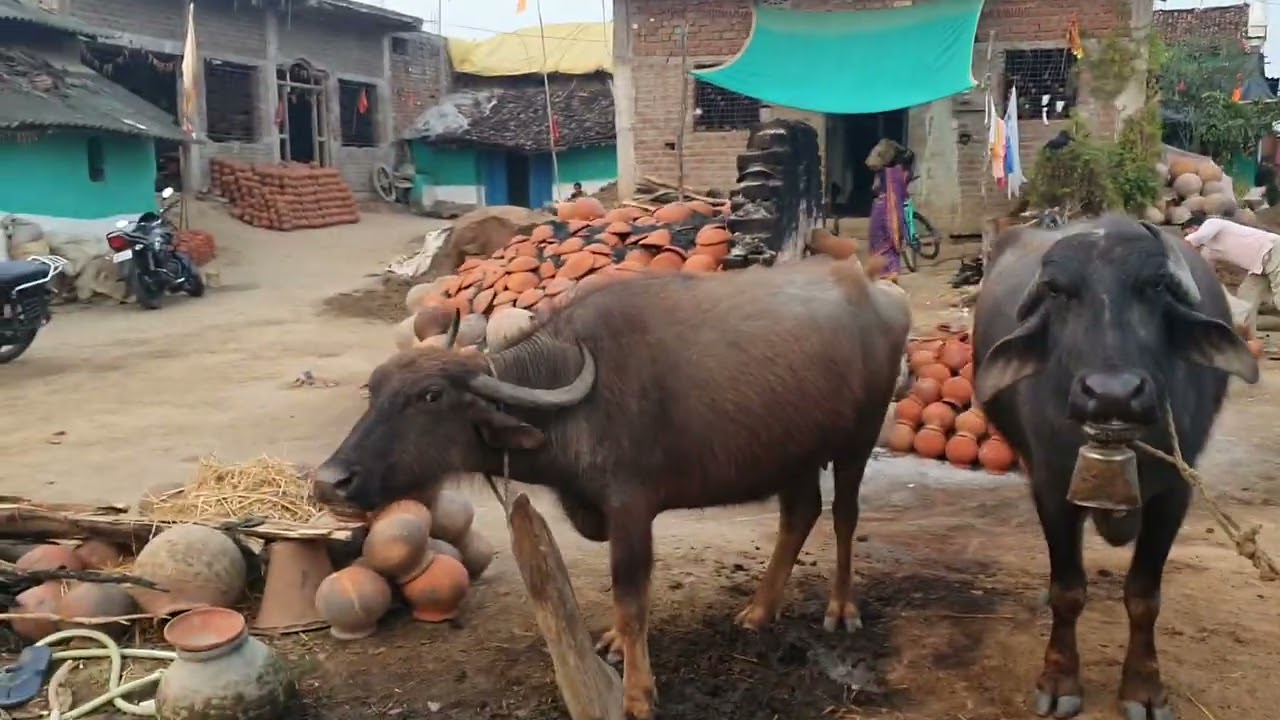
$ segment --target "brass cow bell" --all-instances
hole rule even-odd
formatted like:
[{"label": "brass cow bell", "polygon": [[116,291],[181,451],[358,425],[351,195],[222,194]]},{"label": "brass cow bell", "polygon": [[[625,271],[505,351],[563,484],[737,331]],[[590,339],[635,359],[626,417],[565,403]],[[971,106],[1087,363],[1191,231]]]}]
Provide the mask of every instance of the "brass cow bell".
[{"label": "brass cow bell", "polygon": [[1141,507],[1141,496],[1135,452],[1127,445],[1138,435],[1132,426],[1110,425],[1106,426],[1086,425],[1084,429],[1089,441],[1079,449],[1067,495],[1069,501],[1079,506],[1119,511],[1135,510]]}]

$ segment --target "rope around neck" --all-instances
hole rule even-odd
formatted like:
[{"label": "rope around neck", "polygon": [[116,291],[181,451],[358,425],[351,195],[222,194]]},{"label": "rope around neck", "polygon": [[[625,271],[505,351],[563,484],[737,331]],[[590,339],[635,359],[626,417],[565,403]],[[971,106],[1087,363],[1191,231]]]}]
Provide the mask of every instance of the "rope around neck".
[{"label": "rope around neck", "polygon": [[1237,553],[1251,562],[1258,571],[1261,579],[1265,581],[1273,581],[1280,578],[1280,570],[1275,562],[1259,545],[1257,539],[1262,527],[1256,523],[1245,529],[1211,497],[1201,475],[1183,459],[1171,407],[1166,403],[1165,408],[1168,430],[1171,440],[1173,456],[1140,441],[1133,441],[1132,446],[1176,467],[1185,481],[1198,491],[1208,507],[1210,514],[1234,544]]}]

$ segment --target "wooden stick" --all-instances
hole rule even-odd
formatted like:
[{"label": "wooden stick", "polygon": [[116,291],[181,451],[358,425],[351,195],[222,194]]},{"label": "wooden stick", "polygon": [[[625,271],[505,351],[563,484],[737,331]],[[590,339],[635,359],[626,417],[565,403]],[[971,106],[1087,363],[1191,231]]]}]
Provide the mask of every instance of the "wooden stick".
[{"label": "wooden stick", "polygon": [[513,555],[522,575],[539,627],[551,654],[558,688],[572,720],[624,720],[621,682],[615,672],[596,653],[588,631],[580,613],[564,562],[555,540],[545,520],[532,505],[526,494],[522,493],[512,501],[509,519]]},{"label": "wooden stick", "polygon": [[[31,539],[68,539],[95,536],[130,546],[135,552],[155,535],[171,526],[190,523],[219,528],[227,523],[220,520],[159,520],[136,516],[65,511],[29,503],[0,503],[0,537]],[[287,539],[294,540],[325,540],[350,541],[358,524],[325,527],[275,520],[263,520],[259,523],[232,528],[230,532],[267,540]]]},{"label": "wooden stick", "polygon": [[0,613],[0,621],[25,620],[50,621],[81,625],[101,625],[117,623],[130,623],[138,620],[151,619],[162,619],[163,616],[158,616],[146,613],[139,613],[116,616],[90,617],[64,617],[51,613]]},{"label": "wooden stick", "polygon": [[10,563],[0,561],[0,578],[24,580],[41,583],[53,580],[64,580],[97,583],[109,583],[133,585],[150,589],[163,590],[159,586],[148,580],[124,573],[87,570],[54,569],[44,570],[24,570]]},{"label": "wooden stick", "polygon": [[642,176],[642,181],[647,182],[659,187],[664,187],[678,192],[682,192],[689,198],[718,205],[724,202],[724,198],[713,198],[706,196],[693,193],[686,188],[680,188],[674,183],[649,176]]}]

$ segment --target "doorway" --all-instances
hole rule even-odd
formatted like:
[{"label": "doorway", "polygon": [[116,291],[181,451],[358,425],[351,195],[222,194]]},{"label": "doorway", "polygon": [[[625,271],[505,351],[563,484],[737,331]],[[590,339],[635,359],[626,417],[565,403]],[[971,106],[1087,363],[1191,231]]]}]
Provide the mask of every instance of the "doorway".
[{"label": "doorway", "polygon": [[523,207],[531,207],[530,168],[530,157],[524,153],[508,152],[505,157],[508,204]]},{"label": "doorway", "polygon": [[278,103],[276,119],[280,137],[280,156],[282,160],[309,164],[328,165],[327,112],[326,74],[311,66],[306,60],[300,60],[277,69]]},{"label": "doorway", "polygon": [[826,164],[827,196],[834,215],[838,217],[869,217],[873,198],[872,189],[875,175],[866,165],[867,156],[879,141],[888,137],[906,146],[908,111],[904,109],[871,114],[826,115],[827,153]]}]

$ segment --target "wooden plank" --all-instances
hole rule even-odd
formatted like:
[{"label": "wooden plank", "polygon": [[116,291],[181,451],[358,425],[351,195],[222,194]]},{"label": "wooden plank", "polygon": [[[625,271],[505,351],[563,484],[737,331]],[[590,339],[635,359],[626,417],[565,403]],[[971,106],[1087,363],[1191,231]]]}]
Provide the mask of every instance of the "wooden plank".
[{"label": "wooden plank", "polygon": [[557,544],[545,520],[532,505],[526,494],[520,493],[512,503],[509,519],[513,555],[522,575],[539,627],[551,654],[558,688],[572,720],[623,720],[621,681],[613,669],[596,654],[590,635],[581,616],[564,561]]}]

